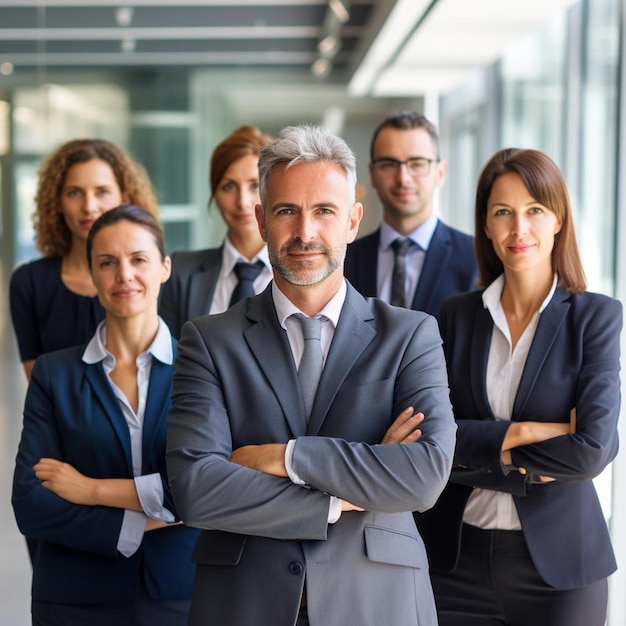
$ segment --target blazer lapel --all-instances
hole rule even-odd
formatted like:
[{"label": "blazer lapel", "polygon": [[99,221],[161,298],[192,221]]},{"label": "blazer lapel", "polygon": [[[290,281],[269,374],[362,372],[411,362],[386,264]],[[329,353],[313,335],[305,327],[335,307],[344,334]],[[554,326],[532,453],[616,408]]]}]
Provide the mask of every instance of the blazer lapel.
[{"label": "blazer lapel", "polygon": [[488,399],[486,384],[486,376],[488,357],[493,329],[493,321],[489,312],[484,306],[481,299],[477,305],[474,319],[474,323],[471,342],[471,366],[469,374],[474,401],[481,413],[495,419],[492,412]]},{"label": "blazer lapel", "polygon": [[191,274],[189,282],[189,317],[190,319],[198,316],[208,314],[210,309],[221,268],[222,247],[214,250],[209,250],[210,254],[206,255],[196,271]]},{"label": "blazer lapel", "polygon": [[442,222],[438,222],[425,256],[424,263],[420,275],[411,308],[415,310],[428,310],[434,295],[437,291],[439,277],[441,276],[452,252],[452,248],[447,228]]},{"label": "blazer lapel", "polygon": [[568,292],[559,288],[546,308],[540,315],[539,322],[529,351],[513,406],[513,419],[517,418],[522,412],[535,384],[539,378],[546,358],[552,348],[560,327],[565,319],[570,307]]},{"label": "blazer lapel", "polygon": [[299,382],[289,343],[285,332],[278,321],[271,294],[271,283],[262,294],[249,300],[248,317],[253,324],[244,333],[244,338],[280,404],[293,436],[299,436],[305,434],[306,424],[303,401],[299,390]]},{"label": "blazer lapel", "polygon": [[129,475],[133,476],[130,437],[128,426],[122,412],[117,399],[110,385],[101,363],[99,362],[94,364],[86,366],[86,371],[85,375],[95,395],[100,402],[103,408],[103,412],[111,423],[123,450],[127,465]]},{"label": "blazer lapel", "polygon": [[329,409],[336,395],[356,362],[377,334],[374,328],[368,323],[374,317],[366,301],[349,284],[346,297],[319,384],[307,430],[307,435],[314,435],[318,433],[325,419]]},{"label": "blazer lapel", "polygon": [[380,231],[378,230],[371,235],[366,237],[359,241],[348,245],[355,245],[355,264],[355,268],[357,279],[355,282],[359,292],[365,296],[377,297],[377,276],[378,254],[380,235]]},{"label": "blazer lapel", "polygon": [[153,358],[144,418],[142,436],[142,467],[147,469],[151,450],[158,450],[158,446],[153,445],[155,438],[166,421],[170,399],[172,383],[172,366]]}]

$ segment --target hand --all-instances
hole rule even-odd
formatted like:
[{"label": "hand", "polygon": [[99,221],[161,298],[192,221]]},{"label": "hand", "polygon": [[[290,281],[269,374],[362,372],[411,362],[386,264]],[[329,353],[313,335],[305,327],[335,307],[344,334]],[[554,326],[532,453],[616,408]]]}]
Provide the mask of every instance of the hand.
[{"label": "hand", "polygon": [[272,475],[279,477],[288,477],[284,461],[286,444],[261,444],[243,446],[233,451],[230,458],[231,462]]},{"label": "hand", "polygon": [[400,413],[386,432],[380,444],[403,443],[412,443],[418,440],[421,436],[422,432],[417,428],[424,421],[424,413],[418,413],[414,414],[414,407],[409,407]]},{"label": "hand", "polygon": [[183,523],[182,521],[174,522],[170,523],[156,520],[149,518],[146,522],[144,529],[144,532],[148,532],[169,526],[173,526],[182,525]]},{"label": "hand", "polygon": [[364,509],[353,504],[345,500],[341,500],[341,510],[342,512],[353,511],[362,512],[365,510]]},{"label": "hand", "polygon": [[40,481],[43,487],[50,490],[60,497],[75,504],[90,505],[94,505],[93,496],[94,480],[85,476],[79,472],[70,464],[51,458],[42,458],[33,467],[35,474]]}]

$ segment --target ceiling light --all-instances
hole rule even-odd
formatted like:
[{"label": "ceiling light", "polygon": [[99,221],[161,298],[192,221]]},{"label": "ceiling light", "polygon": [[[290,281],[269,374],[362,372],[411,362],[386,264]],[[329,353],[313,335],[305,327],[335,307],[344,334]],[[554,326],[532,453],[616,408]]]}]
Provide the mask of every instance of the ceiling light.
[{"label": "ceiling light", "polygon": [[125,6],[127,7],[120,7],[115,10],[115,17],[117,22],[120,27],[128,27],[132,20],[134,13],[134,9],[131,7]]},{"label": "ceiling light", "polygon": [[127,54],[134,52],[136,47],[136,39],[129,37],[125,38],[120,41],[121,51]]},{"label": "ceiling light", "polygon": [[349,20],[350,14],[347,4],[346,0],[329,0],[329,7],[340,22],[345,24]]},{"label": "ceiling light", "polygon": [[318,59],[313,63],[311,67],[311,71],[313,75],[319,78],[323,77],[329,73],[331,65],[330,61],[324,57]]},{"label": "ceiling light", "polygon": [[333,56],[336,54],[339,48],[339,44],[338,39],[332,35],[328,35],[319,41],[318,45],[318,49],[321,54],[328,57]]},{"label": "ceiling light", "polygon": [[14,70],[14,67],[12,63],[8,62],[3,62],[0,66],[0,73],[3,75],[8,76],[12,74]]}]

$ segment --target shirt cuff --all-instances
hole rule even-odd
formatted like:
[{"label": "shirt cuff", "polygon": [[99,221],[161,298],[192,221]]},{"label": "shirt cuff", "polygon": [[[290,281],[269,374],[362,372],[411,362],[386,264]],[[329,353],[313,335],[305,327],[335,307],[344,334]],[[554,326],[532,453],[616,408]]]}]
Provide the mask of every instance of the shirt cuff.
[{"label": "shirt cuff", "polygon": [[334,496],[330,496],[329,512],[328,517],[328,523],[333,524],[337,522],[341,516],[342,511],[341,508],[341,499]]},{"label": "shirt cuff", "polygon": [[286,445],[284,461],[286,470],[291,481],[295,484],[303,486],[307,484],[303,481],[295,471],[293,467],[293,454],[296,442],[296,439],[292,439]]},{"label": "shirt cuff", "polygon": [[139,501],[145,514],[150,518],[159,521],[170,523],[175,521],[175,516],[167,509],[163,505],[163,484],[159,473],[154,473],[149,475],[137,476],[134,479],[136,489]]},{"label": "shirt cuff", "polygon": [[117,544],[117,550],[125,557],[130,557],[137,551],[143,539],[147,517],[144,513],[137,511],[125,509],[120,533]]}]

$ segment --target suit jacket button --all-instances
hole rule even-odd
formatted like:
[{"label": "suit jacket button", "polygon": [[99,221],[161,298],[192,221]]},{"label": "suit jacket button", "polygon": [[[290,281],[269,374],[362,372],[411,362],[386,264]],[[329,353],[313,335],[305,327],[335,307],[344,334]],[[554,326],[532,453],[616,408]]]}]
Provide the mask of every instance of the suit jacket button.
[{"label": "suit jacket button", "polygon": [[518,471],[521,475],[526,475],[527,473],[527,472],[526,468],[522,467],[520,467],[519,466]]},{"label": "suit jacket button", "polygon": [[301,563],[296,561],[292,561],[289,565],[289,570],[291,574],[298,575],[302,574],[303,570],[304,569],[302,564]]}]

